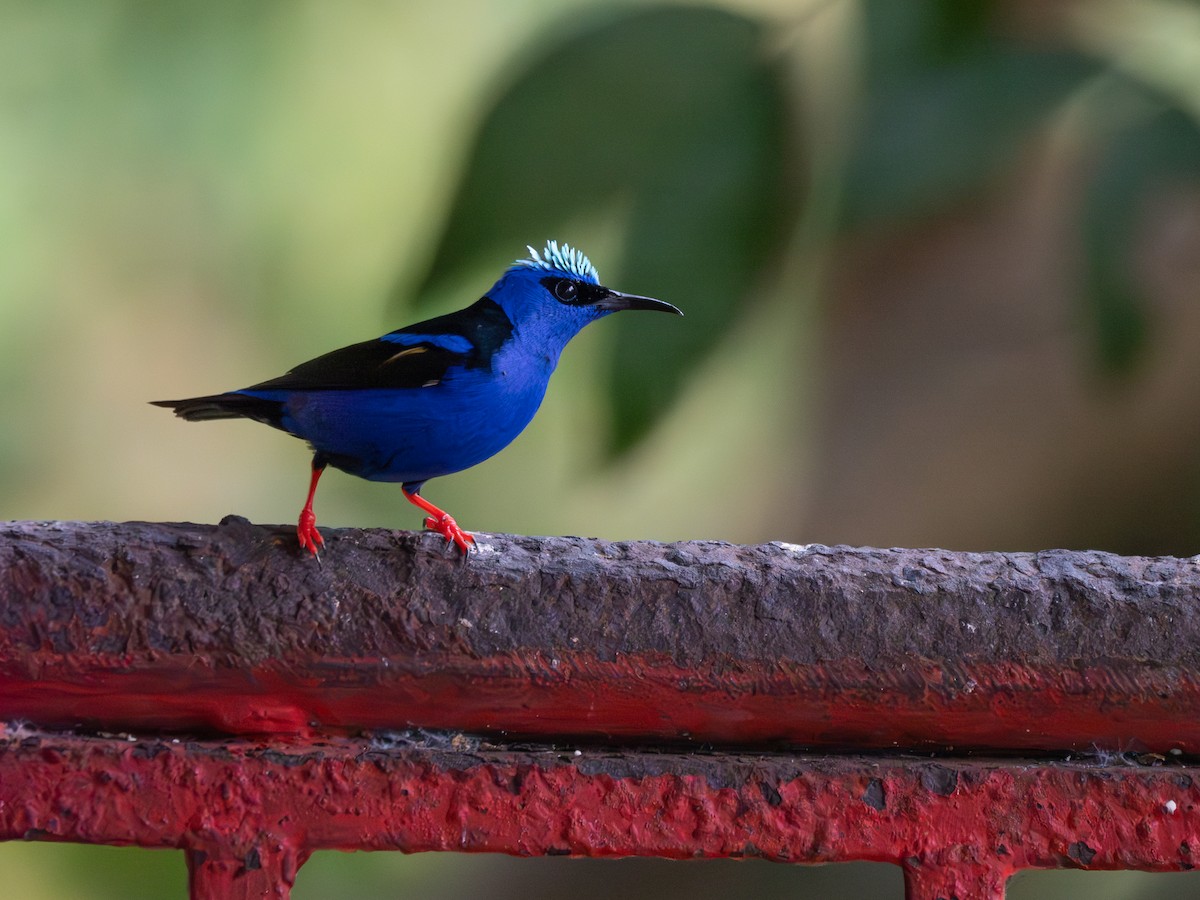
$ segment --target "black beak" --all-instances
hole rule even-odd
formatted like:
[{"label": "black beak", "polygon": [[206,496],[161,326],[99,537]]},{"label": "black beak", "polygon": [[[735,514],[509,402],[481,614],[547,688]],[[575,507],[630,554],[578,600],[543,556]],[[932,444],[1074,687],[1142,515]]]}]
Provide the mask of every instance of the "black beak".
[{"label": "black beak", "polygon": [[622,293],[608,290],[605,296],[594,303],[597,308],[608,311],[635,310],[652,310],[676,314],[682,316],[683,312],[672,304],[653,298]]}]

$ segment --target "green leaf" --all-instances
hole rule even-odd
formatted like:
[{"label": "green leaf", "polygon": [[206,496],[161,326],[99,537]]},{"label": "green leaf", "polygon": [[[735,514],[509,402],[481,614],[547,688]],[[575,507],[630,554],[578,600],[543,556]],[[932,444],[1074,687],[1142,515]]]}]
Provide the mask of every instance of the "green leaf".
[{"label": "green leaf", "polygon": [[866,74],[871,91],[926,70],[977,54],[989,41],[989,28],[996,0],[866,0],[863,4],[863,37],[865,48]]},{"label": "green leaf", "polygon": [[619,340],[613,368],[614,450],[630,447],[675,398],[687,375],[721,337],[744,304],[752,301],[760,270],[779,247],[795,192],[782,74],[764,51],[764,27],[750,19],[715,9],[671,7],[622,13],[560,40],[523,68],[485,116],[421,291],[440,289],[459,269],[482,261],[507,260],[527,243],[538,246],[547,238],[571,240],[568,224],[622,210],[629,213],[622,270],[596,259],[605,282],[620,289],[659,296],[684,308],[685,320],[664,320],[636,314],[615,317]]},{"label": "green leaf", "polygon": [[1096,61],[1072,52],[1037,51],[995,44],[992,48],[949,65],[916,73],[872,94],[867,100],[860,129],[846,167],[842,225],[851,228],[882,220],[908,219],[930,214],[978,192],[998,170],[1013,159],[1024,142],[1073,89],[1099,70]]},{"label": "green leaf", "polygon": [[1085,283],[1088,318],[1094,329],[1097,356],[1101,369],[1108,375],[1125,374],[1133,367],[1143,349],[1150,326],[1133,266],[1133,251],[1149,205],[1157,195],[1186,180],[1200,181],[1200,125],[1179,109],[1161,109],[1114,134],[1102,147],[1086,190],[1082,212],[1085,255]]}]

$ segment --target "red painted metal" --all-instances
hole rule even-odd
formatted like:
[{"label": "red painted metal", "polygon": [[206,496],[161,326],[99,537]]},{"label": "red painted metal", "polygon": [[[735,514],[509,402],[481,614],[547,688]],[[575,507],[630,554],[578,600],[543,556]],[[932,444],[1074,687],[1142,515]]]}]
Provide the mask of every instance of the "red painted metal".
[{"label": "red painted metal", "polygon": [[707,857],[752,856],[800,864],[856,859],[892,862],[905,868],[911,899],[997,900],[1010,873],[1029,867],[1190,869],[1200,846],[1200,787],[1183,768],[988,760],[962,761],[737,753],[703,754],[548,748],[502,749],[457,736],[453,741],[342,738],[285,745],[223,740],[177,742],[20,733],[0,739],[0,837],[173,847],[190,850],[195,898],[285,896],[307,854],[322,848],[487,851],[524,855]]},{"label": "red painted metal", "polygon": [[297,551],[291,530],[260,528],[236,519],[223,526],[9,524],[0,528],[0,716],[51,726],[303,736],[329,729],[428,727],[532,737],[866,748],[1180,751],[1200,754],[1200,569],[1190,560],[1124,558],[1102,553],[958,554],[945,551],[730,546],[711,542],[668,545],[485,536],[481,551],[464,562],[435,536],[331,530],[321,565]]},{"label": "red painted metal", "polygon": [[901,685],[850,660],[818,666],[746,665],[734,673],[680,667],[658,657],[632,654],[611,662],[568,651],[553,659],[502,654],[469,663],[452,655],[428,654],[419,659],[395,657],[268,663],[243,670],[213,666],[207,660],[114,666],[111,659],[54,656],[37,660],[38,676],[0,674],[0,718],[25,719],[52,726],[255,735],[308,736],[325,732],[417,726],[522,737],[630,741],[683,740],[712,743],[869,749],[896,748],[1143,751],[1200,753],[1200,690],[1188,680],[1151,672],[1122,688],[1118,703],[1102,708],[1114,688],[1110,673],[1101,669],[1070,672],[973,666],[969,692],[944,688],[947,676],[941,664],[910,663]]},{"label": "red painted metal", "polygon": [[[321,565],[295,548],[294,532],[231,520],[221,525],[0,523],[0,721],[22,719],[44,728],[155,732],[155,738],[129,741],[11,730],[0,739],[0,837],[121,843],[185,849],[195,897],[285,896],[299,866],[316,848],[493,850],[519,854],[757,856],[783,861],[886,860],[904,866],[910,898],[996,899],[1010,873],[1028,867],[1187,869],[1200,842],[1200,797],[1186,769],[1057,763],[1044,754],[1069,750],[1156,751],[1141,760],[1174,763],[1200,751],[1200,571],[1191,560],[1123,558],[1101,553],[957,554],[945,551],[607,542],[482,535],[470,560],[442,552],[440,537],[330,530]],[[933,749],[940,761],[766,752],[797,744],[843,751]],[[504,748],[460,733],[578,745],[579,752]],[[1040,753],[1040,762],[947,757],[968,750]],[[386,735],[413,726],[457,733],[447,744]]]}]

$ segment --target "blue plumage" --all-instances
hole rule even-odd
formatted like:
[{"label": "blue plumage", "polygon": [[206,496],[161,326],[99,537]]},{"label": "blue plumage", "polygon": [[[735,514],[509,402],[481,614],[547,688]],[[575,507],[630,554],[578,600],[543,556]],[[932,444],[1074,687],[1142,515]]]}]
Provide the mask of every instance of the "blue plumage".
[{"label": "blue plumage", "polygon": [[329,465],[370,480],[400,482],[406,497],[430,514],[424,523],[466,551],[474,539],[419,493],[425,480],[470,468],[500,451],[522,431],[537,411],[563,348],[587,323],[621,309],[649,309],[682,314],[675,306],[655,299],[619,293],[600,285],[596,269],[582,252],[550,241],[540,254],[530,246],[528,258],[516,261],[484,297],[468,308],[332,352],[296,367],[283,376],[234,392],[175,401],[156,401],[187,420],[245,417],[260,421],[307,441],[314,451],[309,495],[297,527],[301,545],[315,554],[322,542],[311,506],[320,473]]}]

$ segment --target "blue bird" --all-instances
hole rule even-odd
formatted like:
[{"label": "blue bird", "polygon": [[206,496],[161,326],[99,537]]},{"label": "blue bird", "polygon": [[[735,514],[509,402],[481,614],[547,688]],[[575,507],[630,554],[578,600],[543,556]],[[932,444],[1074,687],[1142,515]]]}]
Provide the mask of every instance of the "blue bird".
[{"label": "blue bird", "polygon": [[632,309],[655,310],[683,315],[677,307],[656,299],[617,292],[601,285],[595,268],[582,252],[551,240],[540,254],[529,246],[529,257],[516,261],[483,298],[467,308],[322,355],[281,376],[243,389],[209,396],[154,402],[188,421],[244,417],[275,427],[307,442],[314,453],[309,491],[296,528],[300,545],[315,556],[325,543],[317,528],[312,504],[320,476],[328,465],[372,481],[400,482],[405,497],[427,514],[423,524],[467,552],[475,540],[452,517],[419,494],[426,481],[472,467],[502,450],[526,427],[538,409],[564,346],[587,324],[616,311]]}]

